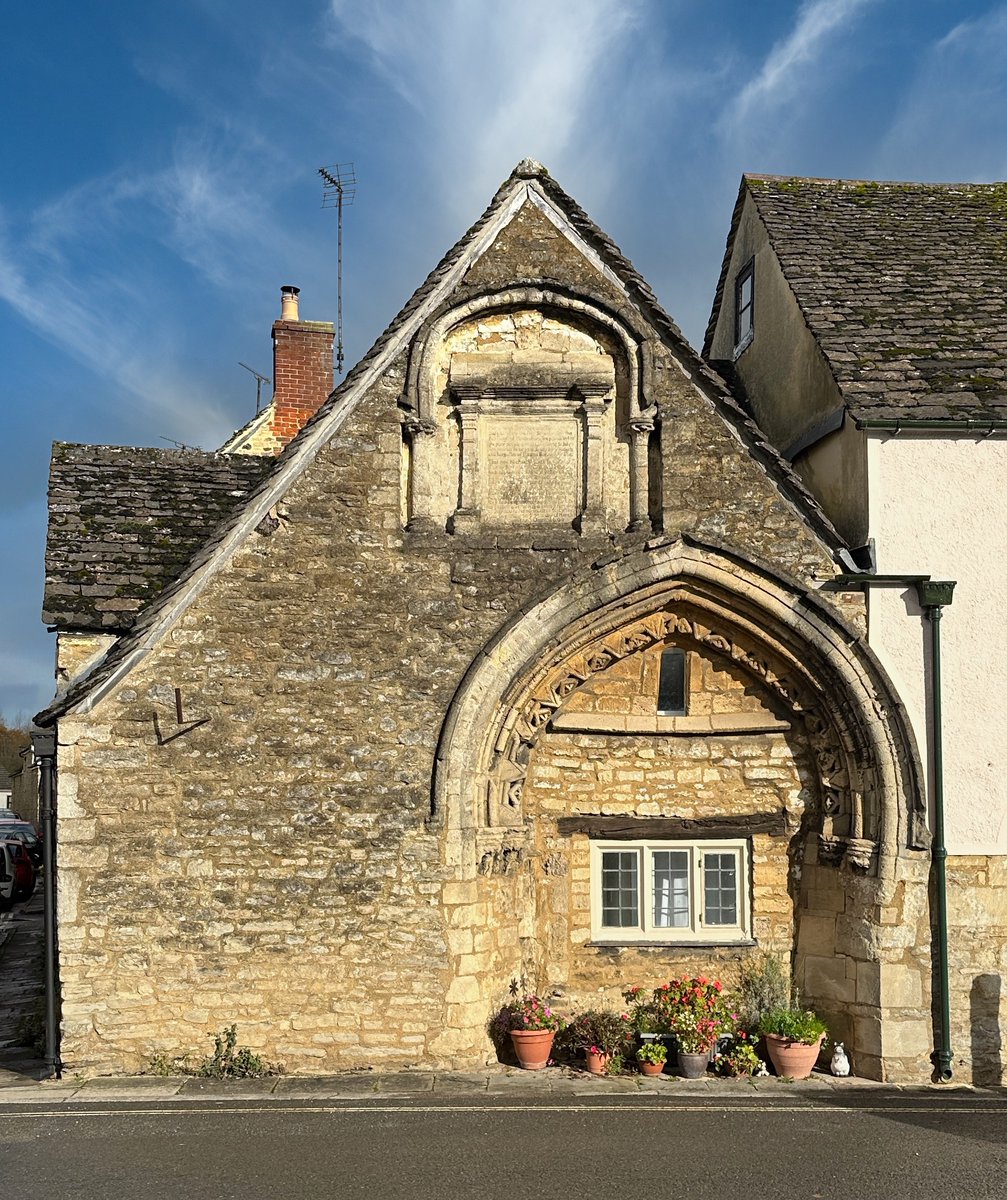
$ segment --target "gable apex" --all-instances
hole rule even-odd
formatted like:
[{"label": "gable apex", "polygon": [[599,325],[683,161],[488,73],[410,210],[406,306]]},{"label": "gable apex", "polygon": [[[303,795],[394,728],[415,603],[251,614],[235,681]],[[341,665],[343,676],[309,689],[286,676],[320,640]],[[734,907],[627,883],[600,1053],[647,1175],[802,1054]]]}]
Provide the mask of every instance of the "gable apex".
[{"label": "gable apex", "polygon": [[[443,311],[470,271],[527,205],[543,218],[595,269],[615,295],[609,302],[669,352],[677,372],[727,428],[740,450],[748,455],[815,538],[826,558],[844,543],[813,498],[732,397],[723,380],[696,354],[634,266],[540,164],[526,158],[516,165],[481,216],[439,262],[369,350],[290,443],[260,483],[212,533],[168,587],[138,617],[132,627],[93,668],[36,719],[45,726],[70,710],[88,711],[122,679],[164,635],[253,532],[342,427],[374,385],[409,346],[426,323]],[[550,287],[544,280],[523,282],[531,286]]]}]

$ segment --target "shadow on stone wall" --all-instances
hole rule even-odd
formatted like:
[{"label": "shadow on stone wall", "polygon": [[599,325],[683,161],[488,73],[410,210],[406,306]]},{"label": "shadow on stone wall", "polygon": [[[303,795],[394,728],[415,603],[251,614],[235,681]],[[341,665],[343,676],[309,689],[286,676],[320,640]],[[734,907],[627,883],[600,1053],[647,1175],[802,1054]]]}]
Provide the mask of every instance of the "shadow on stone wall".
[{"label": "shadow on stone wall", "polygon": [[972,1081],[974,1085],[989,1086],[999,1086],[1003,1080],[1003,1070],[1001,1058],[1002,1040],[999,1019],[999,1012],[1002,983],[999,974],[982,974],[974,977],[970,991],[970,1016]]}]

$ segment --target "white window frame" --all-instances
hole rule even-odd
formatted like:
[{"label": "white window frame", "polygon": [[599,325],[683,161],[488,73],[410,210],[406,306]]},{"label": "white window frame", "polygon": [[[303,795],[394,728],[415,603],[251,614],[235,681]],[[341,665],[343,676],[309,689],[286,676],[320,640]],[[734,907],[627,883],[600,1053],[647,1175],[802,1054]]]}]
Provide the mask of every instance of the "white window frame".
[{"label": "white window frame", "polygon": [[[592,939],[594,943],[617,944],[738,944],[751,942],[750,882],[751,846],[746,839],[686,840],[639,840],[625,841],[593,839],[590,845]],[[652,856],[654,851],[688,851],[690,858],[690,925],[679,927],[654,926],[652,915],[654,909]],[[602,926],[602,855],[608,851],[630,851],[638,854],[637,879],[639,924],[634,927]],[[703,857],[705,853],[734,853],[737,861],[737,923],[733,925],[707,925],[704,920]]]}]

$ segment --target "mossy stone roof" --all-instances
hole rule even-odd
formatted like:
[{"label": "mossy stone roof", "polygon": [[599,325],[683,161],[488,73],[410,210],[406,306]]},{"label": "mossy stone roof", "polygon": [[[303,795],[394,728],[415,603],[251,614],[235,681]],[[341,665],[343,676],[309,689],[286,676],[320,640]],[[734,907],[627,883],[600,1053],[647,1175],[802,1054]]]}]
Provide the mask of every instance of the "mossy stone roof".
[{"label": "mossy stone roof", "polygon": [[1007,419],[1007,184],[952,184],[886,183],[745,175],[745,184],[763,221],[786,278],[854,416],[861,419]]},{"label": "mossy stone roof", "polygon": [[53,447],[49,483],[49,516],[43,620],[64,629],[122,631],[130,628],[137,614],[173,580],[224,518],[228,517],[274,464],[274,460],[188,450],[91,446],[56,442]]}]

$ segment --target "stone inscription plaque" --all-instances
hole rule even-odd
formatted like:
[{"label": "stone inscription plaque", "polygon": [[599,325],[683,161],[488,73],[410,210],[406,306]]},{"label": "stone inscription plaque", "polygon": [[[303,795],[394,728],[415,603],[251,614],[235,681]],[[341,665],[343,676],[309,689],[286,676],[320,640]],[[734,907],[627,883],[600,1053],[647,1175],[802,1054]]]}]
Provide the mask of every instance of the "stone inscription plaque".
[{"label": "stone inscription plaque", "polygon": [[555,415],[481,416],[480,507],[485,521],[503,524],[571,524],[580,512],[582,467],[581,422],[575,413]]}]

